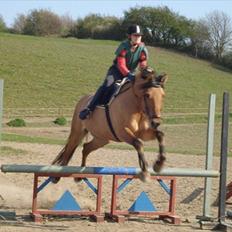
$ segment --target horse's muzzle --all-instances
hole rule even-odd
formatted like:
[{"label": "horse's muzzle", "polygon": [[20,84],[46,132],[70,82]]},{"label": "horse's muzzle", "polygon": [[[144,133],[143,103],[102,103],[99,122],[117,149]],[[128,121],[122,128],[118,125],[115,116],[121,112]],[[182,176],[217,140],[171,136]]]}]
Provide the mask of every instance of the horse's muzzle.
[{"label": "horse's muzzle", "polygon": [[157,129],[158,127],[161,123],[161,122],[160,118],[153,118],[151,121],[151,126],[153,129]]}]

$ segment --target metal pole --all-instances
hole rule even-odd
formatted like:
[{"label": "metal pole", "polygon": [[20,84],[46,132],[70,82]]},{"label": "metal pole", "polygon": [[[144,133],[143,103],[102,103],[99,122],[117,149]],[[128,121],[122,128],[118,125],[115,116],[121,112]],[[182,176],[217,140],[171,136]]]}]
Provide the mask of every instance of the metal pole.
[{"label": "metal pole", "polygon": [[227,165],[228,144],[228,137],[229,117],[229,93],[225,92],[224,91],[223,99],[222,120],[221,142],[221,150],[220,169],[220,173],[219,194],[219,202],[218,217],[219,227],[224,226],[225,222],[226,199],[226,185]]},{"label": "metal pole", "polygon": [[2,123],[3,109],[3,91],[4,81],[2,80],[0,80],[0,141],[1,143],[2,133]]},{"label": "metal pole", "polygon": [[[211,170],[213,165],[212,166],[213,161],[213,157],[214,137],[214,129],[215,115],[216,95],[214,94],[210,94],[209,102],[208,119],[207,137],[206,152],[206,162],[205,169],[207,170]],[[211,204],[211,197],[212,183],[212,179],[207,177],[205,179],[204,202],[203,209],[203,217],[208,218],[212,217],[211,216],[210,208]]]},{"label": "metal pole", "polygon": [[[88,167],[66,166],[58,166],[50,165],[52,166],[34,165],[2,165],[1,168],[2,172],[9,172],[30,173],[34,173],[47,174],[47,176],[52,176],[52,174],[75,174],[79,173],[84,174],[92,174],[113,175],[136,175],[140,174],[141,170],[140,168],[130,167]],[[219,177],[220,174],[219,171],[213,170],[194,169],[184,168],[166,168],[157,173],[154,172],[153,169],[149,168],[150,175],[159,176],[176,176],[187,177],[185,176],[192,177]]]}]

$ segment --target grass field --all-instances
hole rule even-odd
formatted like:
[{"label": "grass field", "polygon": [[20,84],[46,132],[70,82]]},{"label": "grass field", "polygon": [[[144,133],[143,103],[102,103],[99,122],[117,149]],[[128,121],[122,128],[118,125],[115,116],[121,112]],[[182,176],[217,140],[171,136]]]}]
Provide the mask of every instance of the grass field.
[{"label": "grass field", "polygon": [[[51,38],[16,35],[0,33],[0,78],[4,80],[4,107],[25,112],[24,116],[41,116],[32,112],[43,112],[43,108],[50,109],[55,118],[58,109],[68,108],[70,117],[76,102],[82,95],[94,92],[103,80],[106,72],[114,57],[114,52],[120,42],[114,41],[107,41]],[[148,47],[149,53],[149,64],[159,72],[166,71],[170,76],[165,88],[166,94],[164,109],[164,128],[167,138],[167,146],[168,152],[174,152],[190,154],[205,154],[206,130],[208,99],[209,93],[217,93],[217,109],[215,135],[215,153],[219,154],[221,112],[222,95],[224,91],[230,92],[232,97],[232,73],[222,68],[205,61],[200,60],[169,50],[158,48]],[[58,138],[31,137],[18,134],[12,134],[4,133],[2,137],[4,141],[56,144],[63,144],[66,140]],[[42,122],[38,123],[29,123],[27,127],[53,127],[52,123]],[[114,144],[107,147],[112,148],[128,149],[129,146],[122,144]],[[158,147],[152,143],[147,143],[146,150],[153,150]],[[229,140],[229,150],[231,155],[231,144]],[[229,107],[232,109],[232,99]],[[230,121],[232,118],[232,113],[230,113]],[[231,124],[229,129],[232,134]],[[36,111],[30,112],[32,108]]]},{"label": "grass field", "polygon": [[[0,33],[0,78],[5,79],[4,108],[10,108],[73,107],[78,99],[83,95],[95,91],[97,87],[103,80],[107,69],[112,63],[114,56],[114,52],[120,42],[112,41],[82,40],[74,39],[47,38],[7,34]],[[192,58],[186,55],[176,53],[169,50],[149,47],[148,49],[150,54],[149,63],[160,72],[164,71],[169,74],[169,80],[166,86],[166,95],[164,111],[169,112],[180,112],[184,111],[195,112],[202,108],[206,109],[208,104],[208,96],[210,92],[217,93],[217,108],[221,110],[221,101],[223,91],[227,91],[232,92],[232,73],[214,66],[208,62]]]},{"label": "grass field", "polygon": [[[168,153],[175,153],[190,154],[203,155],[206,153],[207,123],[195,123],[193,124],[166,124],[162,125],[161,129],[165,132],[166,148]],[[18,134],[12,133],[3,133],[2,137],[3,141],[12,141],[24,143],[32,143],[51,144],[64,145],[67,138],[66,137],[62,137],[58,134],[53,133],[50,137],[35,136],[31,136],[20,134],[19,130]],[[214,144],[214,154],[219,156],[220,152],[221,124],[219,123],[215,123]],[[105,146],[109,148],[125,149],[129,149],[134,150],[134,148],[124,143],[115,143]],[[145,151],[158,151],[158,146],[157,141],[153,142],[145,142]],[[229,155],[232,155],[232,141],[230,139],[228,143],[229,150],[228,148]],[[32,124],[27,127],[31,129],[36,128],[35,125]],[[232,124],[230,124],[229,130],[229,134],[232,134]]]}]

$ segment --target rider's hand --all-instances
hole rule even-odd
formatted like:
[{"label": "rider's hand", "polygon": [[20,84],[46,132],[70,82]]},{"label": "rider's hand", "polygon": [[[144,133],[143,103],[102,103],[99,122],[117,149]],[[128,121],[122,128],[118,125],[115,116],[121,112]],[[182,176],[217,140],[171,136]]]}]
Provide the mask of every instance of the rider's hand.
[{"label": "rider's hand", "polygon": [[134,81],[135,77],[135,74],[134,74],[130,72],[129,72],[127,76],[127,79],[130,81]]}]

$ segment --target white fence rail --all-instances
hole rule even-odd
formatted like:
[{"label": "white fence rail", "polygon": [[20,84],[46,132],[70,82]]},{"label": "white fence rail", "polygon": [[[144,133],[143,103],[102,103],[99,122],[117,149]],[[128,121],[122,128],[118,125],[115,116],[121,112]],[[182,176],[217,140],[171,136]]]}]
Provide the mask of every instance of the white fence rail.
[{"label": "white fence rail", "polygon": [[[4,118],[21,117],[56,117],[61,116],[70,117],[73,115],[74,109],[75,108],[67,107],[65,108],[4,108],[3,116]],[[207,116],[207,113],[208,109],[206,108],[169,108],[171,109],[165,108],[165,113],[164,111],[163,116],[164,118],[173,117],[179,117],[198,116]],[[220,109],[218,109],[218,112],[220,112]],[[217,113],[215,114],[221,114],[219,113],[215,112]]]}]

